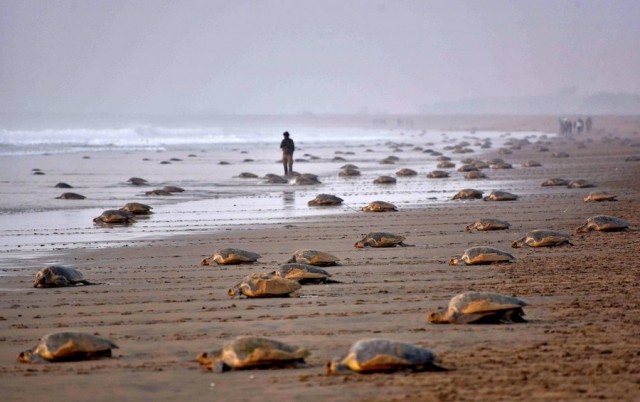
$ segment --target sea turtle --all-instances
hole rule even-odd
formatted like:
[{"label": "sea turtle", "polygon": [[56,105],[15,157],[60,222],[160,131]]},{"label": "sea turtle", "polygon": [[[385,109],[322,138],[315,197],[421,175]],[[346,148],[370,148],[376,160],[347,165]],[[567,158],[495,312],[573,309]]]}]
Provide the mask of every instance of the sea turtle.
[{"label": "sea turtle", "polygon": [[53,187],[58,188],[73,188],[72,186],[67,183],[63,182],[59,182]]},{"label": "sea turtle", "polygon": [[182,188],[177,186],[167,185],[162,190],[169,193],[183,192],[186,191]]},{"label": "sea turtle", "polygon": [[126,204],[120,208],[120,211],[128,212],[134,215],[149,215],[154,213],[151,211],[152,207],[148,205],[136,202],[132,202]]},{"label": "sea turtle", "polygon": [[339,176],[343,177],[358,176],[362,173],[357,169],[353,168],[344,168],[346,169],[342,169],[339,173]]},{"label": "sea turtle", "polygon": [[319,194],[313,199],[308,202],[308,206],[331,206],[340,205],[343,201],[343,199],[333,195],[327,194]]},{"label": "sea turtle", "polygon": [[469,171],[471,172],[467,172],[464,176],[464,178],[469,179],[476,179],[485,178],[487,177],[486,174],[480,171]]},{"label": "sea turtle", "polygon": [[418,174],[415,170],[407,168],[404,168],[399,170],[395,173],[397,177],[398,176],[403,177],[408,177],[415,176]]},{"label": "sea turtle", "polygon": [[392,247],[399,246],[403,247],[412,246],[404,243],[405,238],[406,237],[386,232],[373,232],[368,234],[361,240],[355,243],[354,246],[357,248],[372,247],[376,248],[385,247]]},{"label": "sea turtle", "polygon": [[569,188],[590,188],[595,187],[595,185],[583,179],[579,179],[571,181],[567,184],[568,189]]},{"label": "sea turtle", "polygon": [[502,191],[493,191],[487,196],[482,199],[485,201],[512,201],[516,200],[520,197],[516,195],[508,192]]},{"label": "sea turtle", "polygon": [[434,353],[425,348],[407,343],[378,338],[362,339],[354,343],[350,348],[348,353],[344,358],[333,360],[326,365],[326,374],[335,374],[346,373],[351,371],[361,373],[404,371],[416,372],[427,371],[444,371],[445,369],[434,363],[435,357]]},{"label": "sea turtle", "polygon": [[428,315],[427,320],[432,323],[439,323],[443,324],[450,323],[455,324],[521,322],[527,322],[522,316],[525,314],[522,308],[528,304],[518,298],[489,292],[482,292],[470,291],[456,295],[451,299],[445,312],[433,312]]},{"label": "sea turtle", "polygon": [[489,264],[503,262],[509,262],[515,259],[513,255],[493,247],[481,246],[477,246],[466,249],[460,258],[451,258],[449,261],[449,265],[457,265],[461,262],[463,262],[467,265]]},{"label": "sea turtle", "polygon": [[329,279],[332,275],[325,270],[308,264],[298,263],[288,263],[283,265],[272,273],[276,276],[296,281],[302,285],[307,284],[330,283],[339,283],[336,281]]},{"label": "sea turtle", "polygon": [[100,216],[93,219],[93,222],[97,224],[128,224],[136,221],[135,220],[132,214],[128,212],[117,210],[104,210]]},{"label": "sea turtle", "polygon": [[71,267],[57,266],[50,266],[41,270],[36,274],[34,284],[33,282],[33,287],[41,287],[45,288],[50,287],[57,287],[74,286],[78,284],[91,285],[92,283],[84,279],[82,273]]},{"label": "sea turtle", "polygon": [[55,198],[58,199],[64,199],[77,200],[81,200],[86,199],[86,197],[80,194],[71,192],[66,192],[62,194],[59,196]]},{"label": "sea turtle", "polygon": [[512,248],[519,248],[524,246],[537,247],[552,247],[567,244],[572,245],[570,235],[565,233],[542,229],[538,229],[527,232],[524,237],[517,240],[512,243]]},{"label": "sea turtle", "polygon": [[169,196],[173,195],[171,191],[169,191],[162,189],[156,189],[149,191],[145,192],[145,196]]},{"label": "sea turtle", "polygon": [[586,223],[575,230],[576,233],[584,233],[596,230],[597,231],[603,231],[607,232],[612,231],[620,231],[628,229],[630,225],[628,222],[622,219],[611,216],[603,215],[591,216],[593,217],[588,218]]},{"label": "sea turtle", "polygon": [[250,172],[241,172],[238,177],[241,178],[258,178],[258,175],[255,174]]},{"label": "sea turtle", "polygon": [[128,182],[134,185],[139,186],[145,185],[149,182],[148,181],[142,178],[136,177],[132,177],[128,179]]},{"label": "sea turtle", "polygon": [[441,161],[435,166],[439,169],[446,169],[455,168],[456,164],[450,161]]},{"label": "sea turtle", "polygon": [[500,163],[495,163],[490,165],[490,168],[493,169],[512,169],[513,167],[510,163],[504,162],[498,162]]},{"label": "sea turtle", "polygon": [[342,166],[341,165],[340,169],[359,169],[359,167],[353,164],[346,164]]},{"label": "sea turtle", "polygon": [[376,178],[373,182],[375,184],[395,184],[397,181],[397,179],[391,176],[389,176],[384,175]]},{"label": "sea turtle", "polygon": [[219,265],[235,265],[256,262],[262,255],[252,252],[235,248],[225,248],[221,249],[215,250],[211,257],[206,258],[201,261],[201,265],[211,265],[214,261]]},{"label": "sea turtle", "polygon": [[281,176],[273,174],[269,174],[265,176],[265,177],[268,183],[273,184],[285,184],[289,182],[288,179],[285,178]]},{"label": "sea turtle", "polygon": [[484,218],[478,220],[472,224],[465,227],[465,231],[471,232],[475,229],[480,231],[501,230],[507,229],[511,226],[508,222],[497,219],[491,218]]},{"label": "sea turtle", "polygon": [[296,281],[279,277],[269,273],[254,273],[247,276],[239,283],[232,288],[228,290],[228,295],[234,297],[237,295],[243,295],[250,298],[281,297],[287,297],[292,293],[300,289],[301,285]]},{"label": "sea turtle", "polygon": [[564,179],[560,178],[551,178],[546,180],[540,185],[543,186],[565,186],[569,184],[569,180]]},{"label": "sea turtle", "polygon": [[607,192],[601,191],[597,191],[599,192],[592,192],[583,198],[584,203],[585,202],[592,202],[613,201],[617,201],[617,196]]},{"label": "sea turtle", "polygon": [[464,164],[457,169],[458,172],[467,172],[480,170],[474,165],[470,164]]},{"label": "sea turtle", "polygon": [[449,177],[449,173],[445,171],[439,170],[434,170],[427,174],[427,178],[447,178]]},{"label": "sea turtle", "polygon": [[299,185],[312,185],[321,184],[321,183],[316,175],[306,173],[296,176],[294,180],[294,184]]},{"label": "sea turtle", "polygon": [[640,161],[640,156],[636,155],[633,155],[626,158],[625,159],[626,162],[633,162]]},{"label": "sea turtle", "polygon": [[452,200],[463,199],[478,199],[482,198],[483,192],[479,190],[471,189],[462,189],[452,197]]},{"label": "sea turtle", "polygon": [[291,345],[278,341],[266,338],[250,336],[240,336],[224,344],[222,349],[215,350],[198,354],[196,359],[199,363],[208,369],[220,373],[231,370],[279,367],[295,367],[300,364],[304,364],[304,359],[311,354],[308,350]]},{"label": "sea turtle", "polygon": [[542,164],[536,161],[532,160],[529,160],[522,164],[523,167],[542,167]]},{"label": "sea turtle", "polygon": [[552,155],[551,156],[555,158],[565,158],[569,157],[569,154],[567,152],[561,151],[559,152],[552,153]]},{"label": "sea turtle", "polygon": [[293,255],[287,262],[290,263],[299,263],[312,265],[317,266],[333,266],[338,265],[339,259],[335,256],[331,254],[324,252],[316,250],[310,249],[301,249],[295,251]]},{"label": "sea turtle", "polygon": [[39,363],[65,361],[90,360],[102,357],[111,357],[112,354],[111,349],[119,347],[111,341],[91,334],[80,332],[55,332],[43,336],[35,347],[22,352],[18,355],[17,360],[24,363]]},{"label": "sea turtle", "polygon": [[381,201],[373,201],[366,206],[361,208],[361,211],[366,212],[388,212],[397,211],[397,207],[393,204],[387,202]]}]

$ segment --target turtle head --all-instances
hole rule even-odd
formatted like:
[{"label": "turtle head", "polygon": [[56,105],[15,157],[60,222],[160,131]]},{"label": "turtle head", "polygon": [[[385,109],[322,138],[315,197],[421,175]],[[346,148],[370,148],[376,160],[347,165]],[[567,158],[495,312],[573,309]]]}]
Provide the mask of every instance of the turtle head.
[{"label": "turtle head", "polygon": [[36,274],[36,277],[33,286],[34,288],[40,286],[46,286],[48,282],[49,282],[51,277],[51,273],[49,269],[44,269]]},{"label": "turtle head", "polygon": [[473,228],[474,228],[474,224],[472,224],[467,226],[463,229],[467,232],[472,232]]},{"label": "turtle head", "polygon": [[448,262],[449,265],[458,265],[459,263],[459,259],[455,257],[451,258]]},{"label": "turtle head", "polygon": [[440,311],[435,311],[430,313],[427,317],[427,321],[431,323],[448,323],[449,321],[444,318],[444,314]]},{"label": "turtle head", "polygon": [[512,242],[511,248],[518,248],[522,247],[525,243],[524,242],[526,238],[522,238]]},{"label": "turtle head", "polygon": [[579,226],[579,227],[575,229],[575,233],[587,233],[591,230],[593,230],[587,225],[589,224],[584,224],[586,225]]},{"label": "turtle head", "polygon": [[31,363],[32,361],[33,351],[31,348],[20,353],[17,357],[17,361],[24,363]]},{"label": "turtle head", "polygon": [[223,362],[222,358],[222,350],[214,350],[212,351],[199,353],[196,357],[196,359],[201,365],[210,370],[218,372],[228,371],[229,367]]},{"label": "turtle head", "polygon": [[200,265],[203,266],[209,266],[210,264],[210,258],[204,258],[203,260],[202,258]]},{"label": "turtle head", "polygon": [[238,291],[239,290],[237,286],[236,287],[230,288],[228,291],[228,295],[233,298],[234,297],[237,295]]},{"label": "turtle head", "polygon": [[353,245],[357,248],[365,248],[367,244],[364,240],[361,240],[357,242]]},{"label": "turtle head", "polygon": [[334,359],[327,363],[325,367],[325,371],[327,375],[338,374],[344,374],[344,373],[349,371],[349,369],[347,365],[342,363],[339,359]]}]

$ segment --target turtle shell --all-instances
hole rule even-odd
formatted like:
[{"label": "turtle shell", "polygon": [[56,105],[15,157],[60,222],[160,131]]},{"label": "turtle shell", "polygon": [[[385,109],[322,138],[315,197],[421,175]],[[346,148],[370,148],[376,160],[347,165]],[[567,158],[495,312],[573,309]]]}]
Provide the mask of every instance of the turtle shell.
[{"label": "turtle shell", "polygon": [[142,178],[136,177],[132,177],[128,179],[128,182],[134,185],[139,186],[145,185],[149,182],[148,181]]},{"label": "turtle shell", "polygon": [[228,290],[229,296],[233,297],[240,294],[250,298],[281,297],[287,297],[292,293],[300,289],[301,285],[296,281],[278,277],[272,274],[254,273],[244,278],[239,284]]},{"label": "turtle shell", "polygon": [[93,219],[93,222],[97,224],[126,224],[131,223],[136,221],[133,218],[133,214],[124,211],[116,210],[105,210],[100,216]]},{"label": "turtle shell", "polygon": [[20,353],[17,358],[19,362],[30,363],[50,361],[50,362],[95,359],[101,357],[111,357],[111,349],[119,347],[111,341],[91,334],[79,332],[59,332],[48,334],[41,338],[38,344],[33,348]]},{"label": "turtle shell", "polygon": [[358,176],[362,173],[356,168],[344,168],[339,172],[339,176],[343,177]]},{"label": "turtle shell", "polygon": [[577,179],[579,180],[574,180],[569,182],[567,185],[568,188],[590,188],[595,187],[595,185],[583,179]]},{"label": "turtle shell", "polygon": [[455,168],[456,164],[450,161],[441,161],[435,166],[439,169],[446,169]]},{"label": "turtle shell", "polygon": [[418,174],[415,170],[407,168],[404,168],[399,170],[395,173],[397,177],[398,176],[403,177],[408,177],[415,176]]},{"label": "turtle shell", "polygon": [[603,215],[599,215],[588,218],[586,223],[575,230],[576,233],[583,233],[591,231],[602,231],[606,232],[613,231],[620,231],[628,229],[630,225],[628,222],[622,219],[611,216]]},{"label": "turtle shell", "polygon": [[442,368],[434,364],[435,356],[430,350],[407,343],[377,338],[362,339],[354,343],[345,357],[339,360],[335,360],[327,364],[327,373],[339,373],[345,371],[352,371],[361,373],[388,372],[401,370],[414,371],[443,370]]},{"label": "turtle shell", "polygon": [[303,175],[296,176],[294,180],[294,184],[299,185],[312,185],[321,184],[317,176],[310,174],[301,174]]},{"label": "turtle shell", "polygon": [[308,202],[308,206],[329,206],[340,205],[344,200],[336,196],[328,194],[319,194],[313,199]]},{"label": "turtle shell", "polygon": [[393,247],[397,245],[402,246],[407,246],[403,242],[406,238],[403,236],[394,234],[386,232],[371,232],[365,236],[362,240],[356,242],[354,246],[358,248],[369,247]]},{"label": "turtle shell", "polygon": [[386,212],[397,211],[397,207],[394,204],[383,201],[373,201],[366,206],[361,208],[361,211],[366,212]]},{"label": "turtle shell", "polygon": [[450,265],[457,265],[461,262],[463,262],[467,265],[489,264],[501,262],[508,262],[515,259],[513,255],[493,247],[479,246],[466,249],[460,258],[452,258],[449,262]]},{"label": "turtle shell", "polygon": [[310,355],[309,351],[305,349],[268,338],[245,336],[240,336],[224,344],[222,349],[198,354],[196,358],[199,363],[208,369],[222,372],[230,370],[251,369],[255,368],[278,367],[294,366],[299,363],[304,363],[304,359]]},{"label": "turtle shell", "polygon": [[523,167],[542,167],[542,164],[536,161],[532,160],[529,160],[522,164]]},{"label": "turtle shell", "polygon": [[154,213],[150,210],[153,209],[151,206],[144,204],[136,202],[132,202],[124,205],[120,210],[121,211],[128,212],[135,215],[148,215]]},{"label": "turtle shell", "polygon": [[569,181],[565,179],[559,178],[551,178],[546,180],[540,185],[543,186],[565,186],[569,184]]},{"label": "turtle shell", "polygon": [[376,178],[373,182],[375,184],[393,184],[397,183],[397,179],[391,176],[387,176],[383,175]]},{"label": "turtle shell", "polygon": [[449,173],[445,171],[439,170],[434,170],[427,174],[427,178],[447,178],[449,177]]},{"label": "turtle shell", "polygon": [[86,199],[86,197],[80,194],[71,192],[66,192],[62,194],[59,196],[55,198],[58,199],[62,199],[81,200]]},{"label": "turtle shell", "polygon": [[447,309],[444,313],[436,312],[431,313],[427,318],[428,321],[434,323],[450,323],[459,324],[482,323],[519,322],[526,322],[523,318],[524,312],[522,308],[528,304],[518,298],[489,292],[479,292],[471,291],[456,295],[450,301]]},{"label": "turtle shell", "polygon": [[481,231],[500,230],[508,229],[511,225],[507,222],[502,220],[491,218],[484,218],[478,220],[472,224],[465,227],[465,231],[471,232],[474,229]]},{"label": "turtle shell", "polygon": [[487,176],[483,172],[477,171],[471,171],[467,173],[466,173],[464,177],[467,179],[477,179],[486,178]]},{"label": "turtle shell", "polygon": [[291,258],[286,262],[291,263],[299,263],[312,265],[317,266],[330,266],[337,265],[339,259],[335,256],[331,254],[324,252],[316,250],[308,249],[303,249],[299,250],[296,250]]},{"label": "turtle shell", "polygon": [[84,279],[82,273],[72,267],[54,266],[50,266],[39,271],[36,275],[33,287],[58,287],[73,286],[80,283],[87,285],[91,283]]},{"label": "turtle shell", "polygon": [[332,275],[325,270],[311,265],[299,263],[288,263],[283,265],[274,272],[274,275],[279,277],[297,281],[300,285],[311,283],[323,283]]},{"label": "turtle shell", "polygon": [[235,248],[225,248],[223,249],[219,249],[214,252],[211,257],[206,258],[201,261],[201,265],[211,265],[214,261],[219,265],[235,265],[255,262],[262,256],[253,252]]},{"label": "turtle shell", "polygon": [[177,186],[168,185],[161,189],[165,192],[172,193],[183,192],[186,191],[182,188]]},{"label": "turtle shell", "polygon": [[512,243],[512,248],[518,248],[526,245],[532,247],[552,247],[567,244],[571,245],[571,235],[561,232],[542,229],[538,229],[527,232],[523,238],[517,240]]},{"label": "turtle shell", "polygon": [[485,201],[514,201],[516,200],[520,197],[516,195],[508,192],[502,191],[493,191],[487,196],[482,199]]},{"label": "turtle shell", "polygon": [[462,199],[478,199],[482,198],[483,194],[483,192],[479,190],[471,189],[462,189],[452,197],[453,200]]},{"label": "turtle shell", "polygon": [[617,196],[607,192],[601,191],[597,192],[592,192],[583,198],[584,203],[585,202],[592,202],[613,201],[617,201]]}]

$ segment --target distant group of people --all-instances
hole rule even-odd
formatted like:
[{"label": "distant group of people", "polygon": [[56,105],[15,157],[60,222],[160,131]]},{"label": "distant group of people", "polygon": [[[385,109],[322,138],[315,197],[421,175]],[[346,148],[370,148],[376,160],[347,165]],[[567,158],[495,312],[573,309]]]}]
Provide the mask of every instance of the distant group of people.
[{"label": "distant group of people", "polygon": [[589,115],[584,121],[581,117],[573,121],[567,118],[559,118],[559,130],[560,134],[565,135],[570,135],[574,133],[579,134],[583,132],[590,132],[592,129],[593,121]]}]

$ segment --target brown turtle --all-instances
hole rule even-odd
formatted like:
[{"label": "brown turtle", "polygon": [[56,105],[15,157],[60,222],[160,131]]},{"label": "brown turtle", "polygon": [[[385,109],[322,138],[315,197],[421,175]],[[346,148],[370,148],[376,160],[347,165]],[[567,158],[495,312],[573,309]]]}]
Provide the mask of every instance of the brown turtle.
[{"label": "brown turtle", "polygon": [[321,183],[316,175],[305,173],[306,174],[302,174],[295,177],[294,182],[295,185],[314,185],[321,184]]},{"label": "brown turtle", "polygon": [[153,214],[151,206],[144,204],[136,202],[126,203],[121,209],[120,207],[120,211],[128,212],[134,215],[148,215]]},{"label": "brown turtle", "polygon": [[53,187],[58,188],[67,188],[65,189],[73,188],[72,186],[67,183],[63,182],[59,182]]},{"label": "brown turtle", "polygon": [[546,180],[540,185],[543,186],[566,186],[569,184],[569,180],[564,179],[560,178],[551,178]]},{"label": "brown turtle", "polygon": [[162,188],[164,189],[161,189],[165,192],[172,193],[177,193],[186,191],[182,188],[177,186],[168,185]]},{"label": "brown turtle", "polygon": [[473,189],[462,189],[452,197],[452,200],[463,199],[478,199],[482,198],[483,192],[479,190]]},{"label": "brown turtle", "polygon": [[311,354],[308,350],[267,338],[250,336],[240,336],[224,344],[222,349],[198,354],[196,360],[207,369],[220,373],[232,370],[281,367],[295,367],[304,363],[304,359]]},{"label": "brown turtle", "polygon": [[523,167],[529,167],[527,168],[534,167],[542,167],[542,164],[539,162],[533,160],[529,160],[522,164]]},{"label": "brown turtle", "polygon": [[372,247],[376,248],[385,247],[393,247],[398,246],[405,247],[412,246],[404,243],[405,237],[403,236],[390,233],[386,232],[372,232],[368,234],[362,239],[353,245],[357,248]]},{"label": "brown turtle", "polygon": [[592,231],[602,231],[606,232],[615,231],[622,231],[628,229],[630,225],[627,221],[616,217],[604,215],[596,215],[598,216],[593,216],[587,219],[587,222],[583,225],[579,226],[575,231],[577,233],[586,233]]},{"label": "brown turtle", "polygon": [[295,251],[293,255],[287,262],[290,263],[299,263],[312,265],[317,266],[333,266],[338,265],[339,259],[335,256],[331,254],[324,252],[316,250],[308,249],[301,249]]},{"label": "brown turtle", "polygon": [[326,374],[339,374],[351,372],[364,373],[406,371],[411,372],[434,371],[444,371],[447,370],[435,364],[435,355],[428,349],[407,343],[378,338],[362,339],[356,342],[351,346],[347,355],[343,358],[330,361],[326,366]]},{"label": "brown turtle", "polygon": [[153,189],[155,190],[148,191],[144,193],[146,197],[147,196],[169,196],[173,195],[171,191],[169,191],[162,189]]},{"label": "brown turtle", "polygon": [[572,245],[570,235],[562,232],[540,229],[527,232],[525,236],[511,243],[513,248],[519,248],[524,246],[535,247],[552,247],[567,244]]},{"label": "brown turtle", "polygon": [[72,192],[66,192],[55,198],[58,199],[78,200],[82,200],[87,198],[86,197],[80,194]]},{"label": "brown turtle", "polygon": [[344,168],[339,172],[339,176],[344,177],[358,176],[362,174],[361,173],[357,168]]},{"label": "brown turtle", "polygon": [[439,169],[448,169],[455,168],[456,164],[450,161],[441,161],[435,166]]},{"label": "brown turtle", "polygon": [[397,207],[393,204],[387,202],[381,201],[373,201],[366,206],[361,208],[361,211],[366,212],[388,212],[397,211]]},{"label": "brown turtle", "polygon": [[329,278],[333,275],[325,270],[308,264],[298,263],[288,263],[283,265],[273,272],[273,275],[279,277],[297,281],[301,285],[309,284],[330,283],[340,283]]},{"label": "brown turtle", "polygon": [[71,267],[57,266],[53,265],[43,269],[37,272],[33,286],[34,287],[40,287],[44,288],[74,286],[78,284],[89,285],[94,284],[84,279],[82,273]]},{"label": "brown turtle", "polygon": [[477,247],[472,247],[465,250],[461,257],[457,258],[451,258],[449,261],[449,265],[458,265],[461,261],[467,265],[471,265],[490,264],[502,262],[509,262],[516,259],[514,256],[497,248],[482,246],[475,246]]},{"label": "brown turtle", "polygon": [[147,185],[148,181],[142,178],[136,177],[132,177],[128,179],[128,182],[134,185],[139,186]]},{"label": "brown turtle", "polygon": [[408,177],[415,176],[418,174],[415,170],[407,168],[404,168],[399,170],[395,173],[397,177],[398,176],[403,177]]},{"label": "brown turtle", "polygon": [[56,332],[48,334],[41,338],[38,344],[33,348],[22,352],[18,355],[17,360],[24,363],[38,363],[67,361],[88,360],[97,359],[101,357],[111,357],[112,354],[111,349],[119,347],[111,341],[91,334],[79,332]]},{"label": "brown turtle", "polygon": [[301,285],[296,281],[279,277],[269,273],[254,273],[245,277],[243,280],[228,291],[229,296],[234,297],[237,295],[243,295],[249,298],[285,297],[300,289]]},{"label": "brown turtle", "polygon": [[579,179],[571,181],[570,181],[567,186],[569,188],[590,188],[595,187],[595,185],[583,179]]},{"label": "brown turtle", "polygon": [[267,174],[265,177],[268,183],[273,184],[285,184],[289,182],[288,179],[285,178],[281,176],[273,174]]},{"label": "brown turtle", "polygon": [[464,176],[464,178],[469,179],[478,179],[485,178],[487,177],[485,173],[478,171],[469,171],[471,172],[467,172]]},{"label": "brown turtle", "polygon": [[319,194],[313,199],[308,202],[308,206],[331,206],[340,205],[344,200],[334,195],[326,194]]},{"label": "brown turtle", "polygon": [[135,220],[132,214],[128,212],[117,210],[104,210],[100,216],[93,219],[94,224],[128,224],[136,221]]},{"label": "brown turtle", "polygon": [[487,196],[482,199],[485,201],[514,201],[516,200],[520,197],[516,195],[508,192],[502,191],[493,191]]},{"label": "brown turtle", "polygon": [[491,169],[512,169],[513,167],[510,163],[504,162],[500,162],[492,164],[490,166]]},{"label": "brown turtle", "polygon": [[481,231],[499,230],[503,230],[507,229],[511,226],[508,222],[497,219],[491,218],[484,218],[478,220],[472,224],[465,227],[465,231],[471,232],[475,229]]},{"label": "brown turtle", "polygon": [[211,265],[214,261],[219,265],[234,265],[252,263],[257,261],[262,256],[257,253],[235,248],[225,248],[216,250],[214,252],[211,256],[206,258],[201,261],[201,265]]},{"label": "brown turtle", "polygon": [[373,182],[375,184],[395,184],[397,183],[397,179],[391,176],[389,176],[384,175],[376,178]]},{"label": "brown turtle", "polygon": [[597,192],[591,192],[586,196],[583,199],[584,202],[592,202],[613,201],[617,201],[617,196],[607,192],[603,191],[599,191]]},{"label": "brown turtle", "polygon": [[445,171],[439,170],[434,170],[427,174],[427,178],[447,178],[449,177],[449,173]]},{"label": "brown turtle", "polygon": [[464,164],[457,169],[458,172],[463,172],[478,171],[479,169],[475,165],[469,164]]},{"label": "brown turtle", "polygon": [[525,302],[518,298],[489,292],[481,292],[471,291],[456,295],[451,299],[445,312],[433,312],[428,315],[427,320],[432,323],[440,323],[465,324],[525,322],[523,307],[527,305]]}]

